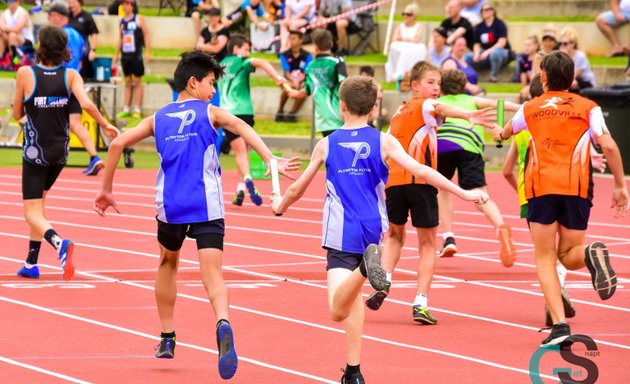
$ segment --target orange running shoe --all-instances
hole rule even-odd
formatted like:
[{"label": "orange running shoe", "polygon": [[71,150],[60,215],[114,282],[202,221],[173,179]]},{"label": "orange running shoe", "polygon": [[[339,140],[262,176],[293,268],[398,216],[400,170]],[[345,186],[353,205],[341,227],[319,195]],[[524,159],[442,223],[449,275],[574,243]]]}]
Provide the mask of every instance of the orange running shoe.
[{"label": "orange running shoe", "polygon": [[511,267],[516,260],[516,250],[512,241],[511,231],[511,227],[506,224],[501,224],[498,229],[498,238],[501,245],[500,256],[501,262],[504,267]]}]

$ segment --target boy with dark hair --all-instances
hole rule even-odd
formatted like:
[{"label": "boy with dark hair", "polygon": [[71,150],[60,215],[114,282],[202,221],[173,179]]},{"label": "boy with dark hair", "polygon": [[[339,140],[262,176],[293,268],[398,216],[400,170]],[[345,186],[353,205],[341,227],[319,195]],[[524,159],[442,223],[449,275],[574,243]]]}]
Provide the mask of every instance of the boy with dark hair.
[{"label": "boy with dark hair", "polygon": [[[289,31],[289,41],[290,49],[280,54],[281,67],[285,78],[292,89],[299,90],[303,88],[305,80],[305,73],[306,69],[313,59],[312,55],[307,51],[302,48],[302,34],[298,31]],[[288,114],[284,114],[284,107],[289,97],[284,89],[281,94],[279,108],[275,118],[275,122],[297,122],[296,114],[305,99],[298,98],[293,101],[293,106]]]},{"label": "boy with dark hair", "polygon": [[[223,75],[223,69],[210,55],[200,51],[183,53],[174,75],[176,89],[179,93],[177,101],[169,104],[120,136],[110,144],[102,187],[94,201],[94,210],[103,217],[108,206],[120,213],[112,192],[114,174],[123,149],[151,136],[155,136],[157,150],[159,154],[160,166],[156,182],[157,237],[160,248],[160,261],[155,286],[156,298],[162,331],[156,357],[161,358],[174,358],[175,336],[173,317],[176,294],[176,276],[181,246],[187,236],[196,240],[203,284],[217,319],[216,332],[219,355],[218,368],[222,379],[229,379],[235,374],[238,360],[235,350],[232,329],[228,319],[228,291],[222,276],[221,265],[225,224],[221,178],[221,173],[216,145],[218,134],[215,127],[221,126],[225,129],[242,136],[267,164],[274,156],[250,126],[223,109],[208,104],[215,91],[213,86],[215,79]],[[298,167],[294,160],[278,159],[279,172],[283,174]]]},{"label": "boy with dark hair", "polygon": [[560,344],[570,337],[570,327],[566,322],[556,264],[558,260],[568,269],[575,270],[586,266],[591,274],[593,287],[602,300],[609,299],[616,291],[617,277],[610,263],[607,247],[599,241],[583,246],[591,206],[593,182],[590,149],[592,141],[600,146],[614,177],[615,186],[613,191],[612,202],[616,217],[622,216],[629,207],[628,196],[620,153],[606,126],[601,109],[595,102],[568,92],[574,78],[574,63],[570,56],[562,52],[552,52],[541,61],[541,80],[546,93],[524,104],[504,129],[497,127],[494,132],[494,140],[505,140],[514,134],[526,130],[531,134],[527,151],[524,173],[524,188],[528,207],[527,218],[534,245],[538,277],[553,323],[550,335],[541,344],[542,348]]},{"label": "boy with dark hair", "polygon": [[315,29],[312,33],[312,37],[315,48],[315,57],[306,70],[306,82],[303,90],[294,90],[288,91],[289,97],[302,98],[312,94],[314,98],[315,116],[315,130],[326,137],[343,124],[339,110],[339,98],[338,93],[340,84],[347,76],[347,70],[343,58],[330,56],[333,45],[332,33],[324,29]]},{"label": "boy with dark hair", "polygon": [[341,383],[352,384],[364,384],[365,380],[360,371],[361,334],[365,315],[362,301],[361,288],[367,278],[374,289],[381,291],[388,283],[383,269],[380,264],[381,253],[378,244],[387,228],[384,189],[389,173],[386,161],[397,164],[415,177],[423,178],[437,187],[449,190],[466,200],[484,204],[488,197],[482,192],[463,190],[447,180],[434,170],[417,162],[405,152],[399,142],[392,136],[374,129],[367,125],[368,115],[373,110],[376,99],[377,87],[371,78],[363,76],[353,76],[344,80],[339,91],[341,113],[344,123],[340,128],[318,142],[306,170],[286,191],[284,197],[272,195],[272,208],[275,214],[282,214],[302,196],[322,165],[325,164],[327,193],[324,209],[322,244],[327,251],[327,278],[329,311],[333,321],[343,322],[346,334],[347,364]]},{"label": "boy with dark hair", "polygon": [[[280,86],[285,85],[284,79],[278,75],[272,65],[267,60],[250,57],[251,42],[245,37],[241,35],[233,35],[228,42],[227,46],[228,54],[220,63],[226,74],[220,78],[217,83],[220,94],[221,105],[224,109],[242,120],[250,126],[254,127],[254,112],[250,88],[250,74],[258,68],[263,70]],[[240,206],[243,204],[245,189],[247,189],[252,202],[259,207],[263,201],[253,182],[250,172],[250,167],[247,146],[244,140],[239,135],[228,130],[224,130],[224,138],[221,145],[220,151],[227,154],[232,149],[235,155],[238,173],[238,182],[235,195],[232,201],[234,205]]]},{"label": "boy with dark hair", "polygon": [[22,190],[25,218],[30,228],[28,255],[24,265],[18,272],[19,276],[30,278],[39,278],[40,274],[37,266],[42,237],[58,251],[64,279],[68,280],[72,278],[75,272],[72,257],[74,243],[68,239],[62,239],[45,217],[45,197],[66,164],[68,156],[70,101],[71,93],[75,96],[77,103],[101,125],[112,138],[118,134],[118,130],[106,121],[86,94],[82,79],[78,72],[62,65],[71,58],[67,49],[68,36],[60,27],[50,25],[42,27],[39,33],[39,46],[36,52],[36,66],[19,68],[16,77],[16,90],[13,103],[13,117],[18,121],[26,115],[27,119],[24,129],[22,184]]}]

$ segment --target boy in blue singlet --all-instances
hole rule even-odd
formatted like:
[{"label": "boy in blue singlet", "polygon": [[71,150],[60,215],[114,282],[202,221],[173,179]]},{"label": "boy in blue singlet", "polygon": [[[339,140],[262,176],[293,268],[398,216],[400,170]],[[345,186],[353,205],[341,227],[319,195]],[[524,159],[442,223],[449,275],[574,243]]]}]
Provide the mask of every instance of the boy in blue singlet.
[{"label": "boy in blue singlet", "polygon": [[385,203],[385,185],[390,172],[385,160],[391,159],[413,174],[426,180],[438,188],[447,190],[466,200],[484,204],[488,197],[483,191],[465,191],[449,181],[431,168],[420,164],[405,152],[398,140],[389,134],[381,132],[367,125],[369,116],[375,106],[378,88],[371,78],[364,76],[353,76],[343,81],[339,90],[341,116],[344,122],[343,126],[318,142],[315,148],[308,168],[287,190],[284,197],[272,195],[272,209],[277,214],[282,214],[302,196],[323,163],[326,167],[326,184],[327,194],[324,208],[323,247],[327,252],[327,270],[329,309],[333,321],[343,322],[346,333],[347,365],[340,383],[365,384],[364,379],[360,371],[361,336],[364,319],[364,311],[361,295],[361,288],[367,277],[375,290],[383,290],[387,282],[386,273],[380,263],[381,253],[378,245],[388,226]]},{"label": "boy in blue singlet", "polygon": [[[203,283],[217,319],[216,333],[219,355],[219,373],[223,379],[229,379],[235,374],[238,360],[234,346],[232,329],[228,320],[228,292],[221,272],[224,231],[224,209],[221,182],[221,172],[216,144],[218,135],[216,127],[221,127],[240,136],[268,163],[274,156],[251,127],[228,112],[208,103],[216,91],[212,84],[223,74],[223,69],[210,55],[199,51],[183,53],[174,75],[175,86],[179,94],[176,102],[170,103],[150,117],[141,121],[137,127],[126,132],[110,144],[102,187],[94,202],[94,208],[102,217],[109,206],[120,213],[112,193],[113,177],[123,149],[153,135],[160,158],[160,168],[156,179],[157,237],[160,248],[160,260],[155,287],[156,298],[162,331],[156,358],[173,358],[175,343],[173,316],[176,297],[176,275],[181,246],[187,236],[196,240]],[[300,162],[295,158],[290,160],[278,159],[279,171],[288,176],[287,171],[296,170]]]}]

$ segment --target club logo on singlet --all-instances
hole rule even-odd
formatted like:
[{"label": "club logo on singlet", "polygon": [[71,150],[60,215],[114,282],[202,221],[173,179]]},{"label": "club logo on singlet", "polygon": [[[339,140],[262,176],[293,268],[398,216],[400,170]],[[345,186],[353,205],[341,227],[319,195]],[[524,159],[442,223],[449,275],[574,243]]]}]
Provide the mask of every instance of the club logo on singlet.
[{"label": "club logo on singlet", "polygon": [[69,98],[66,96],[38,96],[33,98],[33,103],[36,108],[60,108],[64,107],[68,104]]},{"label": "club logo on singlet", "polygon": [[164,114],[168,117],[179,119],[180,121],[179,127],[176,135],[170,135],[165,137],[165,141],[173,140],[177,142],[178,141],[185,141],[192,137],[197,136],[197,132],[190,132],[184,133],[184,128],[189,125],[190,125],[195,121],[196,115],[195,111],[192,108],[187,110]]},{"label": "club logo on singlet", "polygon": [[367,172],[371,172],[371,168],[357,168],[357,162],[361,159],[366,159],[369,157],[371,150],[370,145],[366,142],[348,142],[346,143],[339,143],[337,144],[343,148],[350,149],[354,151],[354,156],[351,165],[351,167],[343,169],[343,168],[338,170],[339,173],[346,173],[352,175],[362,175]]}]

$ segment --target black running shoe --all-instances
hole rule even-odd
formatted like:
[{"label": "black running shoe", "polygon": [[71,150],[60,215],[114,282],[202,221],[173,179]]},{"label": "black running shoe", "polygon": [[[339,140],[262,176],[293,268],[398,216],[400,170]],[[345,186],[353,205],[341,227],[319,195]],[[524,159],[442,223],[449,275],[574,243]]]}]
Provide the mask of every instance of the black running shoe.
[{"label": "black running shoe", "polygon": [[232,201],[232,204],[239,206],[242,206],[244,199],[244,191],[237,191]]},{"label": "black running shoe", "polygon": [[375,291],[370,295],[366,301],[366,306],[370,309],[375,311],[378,310],[383,303],[388,294],[391,286],[391,282],[387,282],[384,289],[379,291]]},{"label": "black running shoe", "polygon": [[160,344],[155,347],[156,351],[157,351],[155,355],[158,358],[174,358],[174,351],[176,343],[175,337],[162,337],[160,340]]},{"label": "black running shoe", "polygon": [[606,300],[613,296],[615,292],[617,284],[617,277],[610,263],[608,251],[605,245],[600,242],[594,242],[585,248],[585,263],[591,275],[593,287],[602,300]]},{"label": "black running shoe", "polygon": [[341,379],[340,383],[343,384],[365,384],[365,380],[360,372],[357,372],[347,377],[345,373],[344,374]]},{"label": "black running shoe", "polygon": [[381,252],[379,246],[375,244],[369,244],[363,254],[363,258],[362,262],[365,268],[367,277],[371,285],[375,290],[380,291],[384,290],[387,283],[388,283],[385,270],[381,267]]},{"label": "black running shoe", "polygon": [[571,336],[570,331],[570,326],[566,323],[559,323],[552,326],[550,335],[540,343],[542,348],[547,348],[556,345],[558,345],[566,341]]},{"label": "black running shoe", "polygon": [[447,237],[443,244],[442,248],[439,252],[437,257],[452,257],[456,254],[457,250],[456,244],[455,243],[455,239],[452,237]]},{"label": "black running shoe", "polygon": [[229,322],[225,320],[221,320],[217,325],[216,335],[217,339],[217,346],[219,354],[218,369],[221,377],[226,380],[232,378],[236,372],[238,363],[238,358],[235,351],[233,333]]},{"label": "black running shoe", "polygon": [[[572,304],[566,288],[563,287],[561,290],[561,294],[563,305],[564,310],[564,314],[566,318],[572,318],[576,316],[576,311]],[[545,324],[550,327],[553,325],[553,322],[549,311],[547,306],[545,306],[546,319]]]}]

